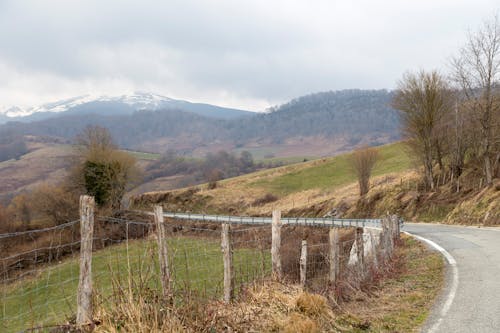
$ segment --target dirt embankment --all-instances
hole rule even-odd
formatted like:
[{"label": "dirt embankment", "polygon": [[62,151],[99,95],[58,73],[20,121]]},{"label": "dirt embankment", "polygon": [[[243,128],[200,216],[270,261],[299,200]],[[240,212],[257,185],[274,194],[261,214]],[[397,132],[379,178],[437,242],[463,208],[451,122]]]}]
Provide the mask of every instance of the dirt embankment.
[{"label": "dirt embankment", "polygon": [[500,180],[496,180],[491,186],[479,188],[477,185],[465,183],[457,192],[456,184],[443,184],[434,191],[424,191],[414,172],[373,178],[371,191],[361,199],[357,194],[356,183],[331,191],[310,190],[279,197],[251,189],[245,190],[222,184],[216,189],[208,190],[205,185],[176,191],[146,193],[132,198],[132,206],[143,209],[149,209],[156,204],[161,204],[166,211],[183,211],[190,212],[264,216],[270,215],[273,209],[280,208],[284,216],[324,216],[334,211],[345,217],[359,218],[384,216],[388,212],[399,215],[409,221],[440,222],[444,223],[494,225],[500,225]]}]

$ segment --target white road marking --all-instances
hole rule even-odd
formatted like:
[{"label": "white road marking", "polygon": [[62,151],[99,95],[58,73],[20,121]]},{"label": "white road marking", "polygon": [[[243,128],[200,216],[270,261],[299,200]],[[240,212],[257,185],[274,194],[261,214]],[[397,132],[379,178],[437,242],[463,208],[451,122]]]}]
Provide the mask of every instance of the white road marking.
[{"label": "white road marking", "polygon": [[456,261],[452,255],[442,247],[436,243],[430,240],[425,238],[405,231],[404,233],[428,244],[434,248],[438,251],[445,257],[452,269],[452,283],[448,294],[446,300],[441,309],[440,313],[440,317],[437,322],[433,324],[431,328],[429,328],[428,333],[436,332],[440,325],[444,317],[449,310],[455,297],[458,286],[459,281],[458,276],[458,270]]}]

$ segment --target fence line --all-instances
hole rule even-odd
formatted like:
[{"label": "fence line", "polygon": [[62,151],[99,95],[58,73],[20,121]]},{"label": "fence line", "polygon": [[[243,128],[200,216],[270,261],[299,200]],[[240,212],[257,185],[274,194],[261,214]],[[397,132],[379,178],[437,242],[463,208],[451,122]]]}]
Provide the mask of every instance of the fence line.
[{"label": "fence line", "polygon": [[[93,319],[92,299],[98,299],[98,305],[108,306],[129,290],[156,290],[170,305],[194,298],[205,303],[215,298],[230,302],[241,295],[248,285],[261,284],[274,279],[286,283],[296,283],[307,289],[319,292],[335,289],[346,283],[356,288],[369,277],[373,269],[380,269],[391,257],[398,237],[401,220],[395,215],[380,219],[284,218],[279,210],[273,211],[272,217],[244,217],[162,212],[160,205],[146,213],[147,219],[94,216],[92,197],[81,197],[81,228],[73,228],[80,221],[72,221],[59,226],[38,230],[0,235],[0,249],[16,243],[24,244],[27,239],[34,241],[33,248],[15,254],[8,251],[0,255],[0,325],[0,331],[20,331],[25,323],[32,327],[64,323],[70,317],[75,316],[77,325],[91,324]],[[27,303],[29,307],[18,306]]]}]

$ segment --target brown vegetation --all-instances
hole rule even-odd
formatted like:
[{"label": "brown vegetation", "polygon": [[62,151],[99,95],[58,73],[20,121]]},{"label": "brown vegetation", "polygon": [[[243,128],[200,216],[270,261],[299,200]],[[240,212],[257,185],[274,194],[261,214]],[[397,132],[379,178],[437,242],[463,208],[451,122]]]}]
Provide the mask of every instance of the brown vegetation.
[{"label": "brown vegetation", "polygon": [[137,178],[138,170],[135,165],[136,161],[134,157],[127,153],[118,149],[115,145],[108,130],[98,126],[89,126],[78,136],[77,155],[72,172],[69,179],[71,182],[72,190],[76,192],[85,193],[94,196],[97,204],[101,207],[107,206],[113,209],[120,209],[122,199],[133,180]]},{"label": "brown vegetation", "polygon": [[477,165],[481,165],[481,172],[477,176],[483,186],[490,186],[495,178],[500,177],[500,23],[497,16],[486,22],[477,32],[469,34],[465,45],[451,63],[451,83],[436,72],[421,72],[417,74],[405,74],[400,82],[393,101],[393,106],[402,112],[403,130],[408,140],[408,145],[424,170],[424,176],[427,189],[434,190],[436,186],[437,166],[440,173],[451,172],[450,182],[454,183],[458,192],[460,188],[461,176],[470,169],[475,169]]},{"label": "brown vegetation", "polygon": [[475,152],[482,162],[485,181],[488,185],[492,183],[493,178],[498,177],[500,157],[500,93],[499,89],[500,75],[500,23],[497,15],[492,20],[485,22],[481,28],[474,33],[469,33],[466,44],[460,51],[459,55],[452,60],[453,71],[452,75],[455,82],[461,90],[462,94],[461,99],[465,101],[466,111],[470,113],[475,136],[474,140]]},{"label": "brown vegetation", "polygon": [[355,172],[358,180],[359,187],[359,191],[360,197],[368,193],[370,185],[370,179],[371,173],[377,161],[378,153],[377,149],[365,147],[354,151],[350,158],[350,162],[351,166]]},{"label": "brown vegetation", "polygon": [[305,291],[297,284],[285,284],[274,282],[260,283],[248,286],[234,303],[226,304],[219,301],[191,302],[172,305],[147,288],[142,288],[140,280],[131,290],[126,287],[117,288],[111,304],[97,298],[98,309],[95,332],[275,332],[405,332],[416,331],[425,319],[435,297],[440,290],[443,274],[443,262],[439,254],[432,253],[422,245],[408,238],[404,238],[402,246],[398,247],[392,265],[373,285],[362,291],[353,291],[350,298],[339,306],[328,294],[319,294]]},{"label": "brown vegetation", "polygon": [[435,71],[428,73],[422,71],[417,74],[406,73],[398,85],[398,90],[394,98],[393,103],[393,107],[401,111],[403,132],[405,135],[409,146],[412,152],[418,159],[421,164],[423,164],[426,183],[429,189],[433,190],[435,187],[435,180],[433,169],[436,161],[443,169],[443,135],[440,126],[445,116],[451,109],[451,96],[445,79]]}]

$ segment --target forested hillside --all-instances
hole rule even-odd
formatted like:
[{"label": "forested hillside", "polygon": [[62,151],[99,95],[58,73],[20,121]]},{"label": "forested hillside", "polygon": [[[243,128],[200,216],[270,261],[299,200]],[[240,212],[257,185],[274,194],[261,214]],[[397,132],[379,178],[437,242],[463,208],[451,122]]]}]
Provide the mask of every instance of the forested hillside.
[{"label": "forested hillside", "polygon": [[310,155],[314,155],[315,144],[323,146],[327,143],[333,144],[335,140],[342,143],[331,150],[317,154],[333,153],[337,150],[347,150],[358,144],[378,145],[399,139],[399,122],[397,114],[389,105],[392,94],[384,90],[369,91],[357,90],[319,93],[301,97],[281,106],[273,108],[270,112],[237,119],[217,119],[175,109],[164,109],[156,111],[137,111],[129,115],[74,114],[28,123],[13,122],[0,126],[0,136],[29,135],[61,137],[70,141],[84,128],[89,125],[99,125],[109,129],[117,143],[124,148],[164,152],[170,149],[191,153],[200,146],[207,146],[206,152],[223,148],[227,149],[283,145],[289,146],[300,145],[304,138],[309,138],[309,145],[302,150],[312,150]]}]

